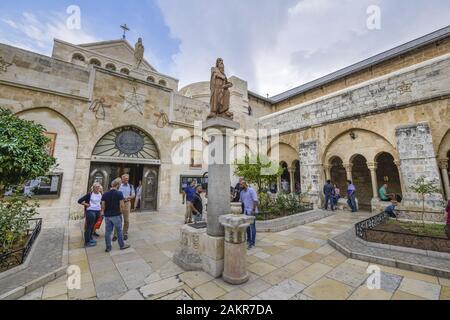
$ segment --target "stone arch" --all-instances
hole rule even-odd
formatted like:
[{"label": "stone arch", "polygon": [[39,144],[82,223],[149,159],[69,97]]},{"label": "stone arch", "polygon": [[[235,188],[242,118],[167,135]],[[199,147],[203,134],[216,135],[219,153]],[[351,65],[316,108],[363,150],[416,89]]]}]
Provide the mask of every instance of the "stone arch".
[{"label": "stone arch", "polygon": [[343,166],[343,162],[341,158],[337,156],[333,156],[329,161],[328,165],[330,166],[330,174],[328,178],[330,179],[333,184],[336,184],[341,191],[341,195],[343,195],[342,190],[346,190],[347,182],[347,173],[345,167]]},{"label": "stone arch", "polygon": [[377,189],[381,187],[385,182],[388,186],[388,192],[397,194],[402,195],[402,190],[399,171],[393,156],[387,152],[381,152],[375,157],[376,169],[376,183]]},{"label": "stone arch", "polygon": [[129,75],[130,71],[128,68],[121,68],[120,73],[127,75]]},{"label": "stone arch", "polygon": [[297,152],[295,148],[288,144],[284,143],[281,142],[269,149],[267,154],[270,159],[277,162],[283,161],[287,163],[288,164],[292,164],[295,160],[299,160],[298,152]]},{"label": "stone arch", "polygon": [[108,63],[105,65],[105,69],[113,71],[116,71],[117,69],[117,67],[112,63]]},{"label": "stone arch", "polygon": [[[96,160],[100,157],[101,158],[116,157],[125,159],[129,158],[136,159],[140,159],[155,160],[157,163],[161,158],[160,150],[154,138],[143,129],[134,125],[132,126],[124,126],[116,128],[102,135],[93,148],[91,153],[92,157],[92,160]],[[124,145],[119,146],[119,142]]]},{"label": "stone arch", "polygon": [[322,156],[322,163],[327,164],[333,156],[338,156],[343,160],[344,165],[350,163],[351,158],[355,152],[365,157],[370,162],[375,161],[376,156],[381,152],[387,152],[394,156],[395,161],[399,159],[397,150],[389,141],[377,133],[368,130],[357,128],[346,130],[335,137],[326,147]]},{"label": "stone arch", "polygon": [[167,82],[164,80],[162,79],[158,81],[158,84],[165,87],[166,85],[167,87]]},{"label": "stone arch", "polygon": [[359,207],[366,210],[371,208],[371,202],[373,194],[372,182],[371,173],[369,169],[366,157],[360,154],[355,154],[350,157],[350,162],[352,165],[352,181],[356,188],[356,196],[358,200]]},{"label": "stone arch", "polygon": [[76,62],[85,62],[86,60],[85,56],[82,54],[78,52],[75,52],[72,56],[71,60],[73,63]]},{"label": "stone arch", "polygon": [[294,183],[293,187],[293,191],[296,193],[301,193],[301,173],[300,162],[299,160],[295,160],[292,164],[293,172],[293,183]]},{"label": "stone arch", "polygon": [[437,157],[440,170],[441,178],[442,183],[446,198],[450,200],[450,176],[449,172],[450,156],[450,129],[444,136],[439,146]]},{"label": "stone arch", "polygon": [[96,66],[101,67],[102,65],[101,61],[96,58],[92,58],[89,60],[89,64],[94,65]]},{"label": "stone arch", "polygon": [[149,76],[148,78],[147,76],[147,81],[153,83],[155,83],[155,78],[153,76]]},{"label": "stone arch", "polygon": [[17,116],[24,119],[33,121],[42,125],[54,140],[54,147],[53,155],[56,159],[58,167],[54,169],[54,173],[62,173],[62,178],[60,196],[55,199],[46,199],[39,200],[40,206],[39,211],[47,223],[54,224],[60,226],[67,222],[72,201],[71,197],[74,186],[75,172],[77,159],[78,145],[78,135],[76,130],[72,123],[62,114],[48,107],[40,107],[20,111]]},{"label": "stone arch", "polygon": [[43,106],[39,107],[35,107],[27,109],[22,110],[15,113],[16,116],[20,117],[24,114],[30,113],[39,112],[46,110],[49,112],[57,114],[58,116],[62,118],[69,124],[73,131],[76,137],[77,144],[78,146],[79,140],[79,136],[76,127],[68,117],[56,110],[49,107]]}]

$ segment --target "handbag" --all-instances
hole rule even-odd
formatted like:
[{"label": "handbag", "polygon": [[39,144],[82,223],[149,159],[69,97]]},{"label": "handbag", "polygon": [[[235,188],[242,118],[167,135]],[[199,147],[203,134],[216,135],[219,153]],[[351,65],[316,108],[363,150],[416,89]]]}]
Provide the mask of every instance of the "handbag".
[{"label": "handbag", "polygon": [[94,227],[94,230],[96,230],[100,229],[103,219],[103,217],[101,214],[100,216],[96,223]]}]

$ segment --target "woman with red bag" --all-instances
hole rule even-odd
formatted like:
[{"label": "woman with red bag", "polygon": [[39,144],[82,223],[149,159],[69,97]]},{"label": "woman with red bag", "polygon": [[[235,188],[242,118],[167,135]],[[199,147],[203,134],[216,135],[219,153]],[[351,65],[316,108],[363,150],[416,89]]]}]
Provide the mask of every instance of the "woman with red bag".
[{"label": "woman with red bag", "polygon": [[85,207],[85,229],[84,233],[85,247],[92,247],[96,246],[96,241],[92,239],[95,232],[95,227],[98,222],[102,217],[101,207],[102,189],[101,185],[95,182],[91,189],[91,192],[82,197],[77,202]]}]

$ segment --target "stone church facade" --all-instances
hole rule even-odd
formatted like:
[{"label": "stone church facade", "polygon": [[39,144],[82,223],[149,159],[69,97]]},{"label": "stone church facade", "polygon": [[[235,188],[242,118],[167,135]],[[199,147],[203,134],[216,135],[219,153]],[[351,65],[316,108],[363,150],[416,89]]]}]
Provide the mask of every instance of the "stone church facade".
[{"label": "stone church facade", "polygon": [[[53,141],[51,152],[57,159],[58,166],[48,175],[59,178],[48,187],[51,192],[40,197],[42,215],[47,226],[66,222],[69,216],[78,216],[83,212],[76,202],[95,180],[107,187],[111,180],[123,173],[129,173],[134,184],[143,183],[143,210],[148,211],[183,210],[180,192],[181,185],[190,179],[203,179],[208,167],[201,159],[207,141],[193,126],[206,119],[209,112],[209,82],[195,83],[179,89],[177,79],[160,73],[146,60],[138,69],[134,68],[134,48],[125,40],[109,41],[90,44],[76,45],[55,39],[52,56],[48,57],[0,43],[0,105],[10,109],[19,116],[42,124]],[[382,205],[377,199],[377,188],[386,181],[393,192],[402,193],[405,208],[413,210],[419,206],[419,199],[410,189],[411,183],[422,174],[438,182],[446,198],[450,197],[448,166],[450,146],[450,26],[275,97],[266,98],[248,90],[246,81],[232,76],[231,109],[243,130],[258,128],[278,129],[281,135],[277,147],[280,163],[286,169],[276,189],[283,189],[283,183],[289,191],[304,192],[317,205],[321,205],[321,185],[330,178],[344,190],[346,179],[353,180],[358,188],[358,200],[361,205],[374,210]],[[428,210],[440,210],[442,196],[436,194],[427,200]],[[245,144],[244,150],[254,151]]]}]

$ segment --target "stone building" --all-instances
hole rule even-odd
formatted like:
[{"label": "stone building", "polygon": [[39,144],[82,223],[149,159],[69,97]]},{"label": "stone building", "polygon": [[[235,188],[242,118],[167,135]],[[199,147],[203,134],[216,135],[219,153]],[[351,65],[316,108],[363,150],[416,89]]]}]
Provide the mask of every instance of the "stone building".
[{"label": "stone building", "polygon": [[[59,165],[49,173],[50,183],[40,185],[41,212],[47,225],[58,224],[83,212],[76,202],[94,181],[99,181],[107,188],[111,180],[123,173],[129,173],[133,184],[143,183],[143,211],[183,210],[179,188],[190,179],[203,179],[207,167],[202,158],[207,141],[195,128],[195,122],[205,120],[209,112],[209,82],[195,83],[179,89],[177,79],[160,73],[146,60],[137,69],[134,63],[134,48],[125,40],[76,45],[55,39],[51,58],[0,43],[0,105],[8,108],[22,118],[33,120],[44,125],[53,144],[50,148]],[[286,169],[276,189],[307,193],[314,203],[321,205],[320,189],[328,177],[345,190],[345,181],[350,178],[356,184],[360,206],[378,208],[377,189],[384,182],[389,182],[391,191],[403,194],[405,207],[416,208],[419,204],[417,196],[409,188],[413,180],[421,175],[438,180],[448,198],[450,194],[448,167],[450,144],[450,26],[273,97],[266,98],[248,90],[246,81],[231,76],[231,110],[244,130],[257,128],[278,129],[281,134],[278,144],[268,151],[269,156],[279,152],[280,164]],[[427,200],[429,209],[438,210],[442,197],[437,194]],[[243,147],[248,152],[256,151],[246,143]]]}]

